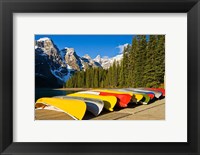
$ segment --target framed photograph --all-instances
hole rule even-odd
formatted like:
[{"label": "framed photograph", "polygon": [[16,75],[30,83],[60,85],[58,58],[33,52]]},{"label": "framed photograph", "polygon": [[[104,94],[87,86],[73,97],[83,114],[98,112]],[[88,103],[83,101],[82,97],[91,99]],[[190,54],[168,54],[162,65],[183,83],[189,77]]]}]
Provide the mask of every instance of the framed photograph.
[{"label": "framed photograph", "polygon": [[200,145],[198,92],[199,88],[198,80],[199,42],[199,10],[200,5],[198,0],[190,1],[181,0],[177,1],[138,1],[132,0],[124,1],[120,0],[102,1],[96,0],[92,1],[46,0],[39,1],[35,0],[0,0],[0,24],[0,62],[1,108],[1,131],[0,146],[2,154],[95,154],[150,154],[154,153],[165,154],[199,154]]},{"label": "framed photograph", "polygon": [[46,35],[36,34],[35,39],[35,120],[165,120],[165,85],[164,81],[165,73],[165,35],[159,34],[142,35],[124,34],[78,34]]}]

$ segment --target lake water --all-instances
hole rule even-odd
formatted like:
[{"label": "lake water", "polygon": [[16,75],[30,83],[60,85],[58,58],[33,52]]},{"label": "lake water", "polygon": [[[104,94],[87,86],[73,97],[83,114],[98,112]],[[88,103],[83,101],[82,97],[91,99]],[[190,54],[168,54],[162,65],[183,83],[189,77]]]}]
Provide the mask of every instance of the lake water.
[{"label": "lake water", "polygon": [[61,90],[50,89],[44,88],[36,88],[35,91],[35,101],[40,98],[43,97],[51,97],[56,96],[65,95],[76,92],[77,91]]}]

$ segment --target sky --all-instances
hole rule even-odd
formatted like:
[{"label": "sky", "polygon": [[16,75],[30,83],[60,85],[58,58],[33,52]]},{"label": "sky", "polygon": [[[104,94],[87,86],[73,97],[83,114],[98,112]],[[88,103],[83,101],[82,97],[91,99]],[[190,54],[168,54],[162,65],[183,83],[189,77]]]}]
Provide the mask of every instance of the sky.
[{"label": "sky", "polygon": [[127,46],[127,44],[131,44],[132,42],[132,38],[135,36],[133,35],[35,35],[35,40],[37,40],[41,38],[47,37],[53,40],[54,43],[59,49],[60,50],[64,49],[66,47],[70,48],[74,48],[78,56],[85,56],[83,55],[88,54],[91,58],[95,58],[98,54],[99,55],[102,57],[106,56],[111,57],[115,56],[123,52],[124,45],[125,46]]}]

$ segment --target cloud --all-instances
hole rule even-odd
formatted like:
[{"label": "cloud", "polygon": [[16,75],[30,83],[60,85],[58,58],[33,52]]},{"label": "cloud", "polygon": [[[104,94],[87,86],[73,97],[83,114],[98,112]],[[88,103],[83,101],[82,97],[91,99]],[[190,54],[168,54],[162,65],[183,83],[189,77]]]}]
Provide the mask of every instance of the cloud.
[{"label": "cloud", "polygon": [[119,54],[122,54],[124,50],[124,47],[126,47],[130,44],[126,43],[125,44],[117,46],[116,48],[119,48]]}]

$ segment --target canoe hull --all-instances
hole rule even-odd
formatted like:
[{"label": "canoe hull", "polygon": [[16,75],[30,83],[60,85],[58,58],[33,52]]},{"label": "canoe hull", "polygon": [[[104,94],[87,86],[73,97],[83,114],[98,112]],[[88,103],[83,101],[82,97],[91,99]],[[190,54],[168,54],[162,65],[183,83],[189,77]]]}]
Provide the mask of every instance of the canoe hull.
[{"label": "canoe hull", "polygon": [[[140,102],[140,103],[144,104],[148,104],[151,99],[149,95],[144,93],[143,94],[142,92],[143,98]],[[116,90],[124,92],[131,91],[125,89],[113,89]],[[140,93],[134,91],[132,91],[130,92],[133,92],[134,94],[142,94]],[[153,94],[153,96],[154,96],[154,95]]]},{"label": "canoe hull", "polygon": [[128,105],[129,102],[130,104],[132,96],[128,94],[119,94],[104,92],[100,92],[100,95],[105,96],[113,96],[117,97],[118,101],[119,102],[117,102],[119,107],[127,107]]},{"label": "canoe hull", "polygon": [[127,90],[130,90],[135,91],[139,93],[153,94],[155,96],[153,97],[159,98],[162,94],[162,93],[149,90],[140,89],[132,88],[127,88]]},{"label": "canoe hull", "polygon": [[104,108],[110,111],[113,111],[113,109],[115,106],[117,102],[117,98],[113,96],[102,96],[93,94],[81,93],[72,93],[74,94],[69,94],[66,96],[75,96],[87,98],[96,99],[102,100],[104,103]]},{"label": "canoe hull", "polygon": [[57,108],[58,109],[59,109],[68,114],[71,116],[72,116],[79,120],[82,120],[83,116],[84,117],[86,110],[86,105],[84,101],[76,100],[69,100],[71,99],[66,100],[57,98],[41,98],[36,101],[36,107],[38,103],[44,103],[42,104],[53,106]]},{"label": "canoe hull", "polygon": [[104,102],[101,100],[88,98],[73,96],[55,96],[54,98],[70,99],[81,100],[85,102],[87,106],[87,110],[91,112],[93,115],[98,116],[101,112],[102,111],[104,106]]},{"label": "canoe hull", "polygon": [[162,94],[162,96],[165,96],[165,89],[159,88],[145,88],[143,89],[147,90],[160,91]]}]

